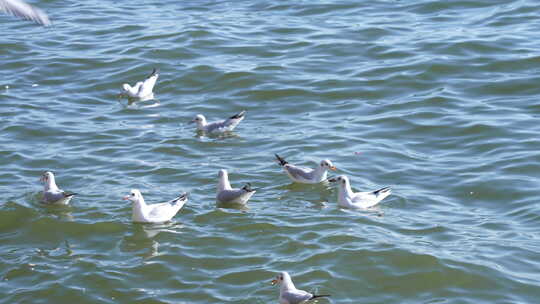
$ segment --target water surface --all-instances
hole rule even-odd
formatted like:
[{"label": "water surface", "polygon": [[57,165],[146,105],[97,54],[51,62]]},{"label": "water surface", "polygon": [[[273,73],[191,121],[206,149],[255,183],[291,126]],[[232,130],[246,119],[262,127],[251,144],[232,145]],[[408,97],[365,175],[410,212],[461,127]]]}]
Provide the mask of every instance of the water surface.
[{"label": "water surface", "polygon": [[[0,16],[0,186],[0,303],[277,303],[278,290],[268,284],[277,271],[288,270],[299,288],[333,295],[319,303],[537,303],[540,296],[539,182],[540,46],[538,38],[540,4],[531,0],[497,1],[252,1],[33,1],[49,13],[55,26],[44,28],[6,16]],[[310,166],[327,157],[350,178],[355,191],[391,186],[394,193],[373,211],[354,211],[337,208],[335,191],[330,185],[292,185],[272,158],[277,152],[293,163]],[[130,206],[120,199],[133,188],[139,188],[150,204],[167,200],[186,190],[191,200],[172,222],[158,225],[132,224]],[[227,169],[234,187],[250,181],[258,189],[246,210],[216,208],[215,195],[217,171]],[[248,116],[232,135],[213,137],[198,136],[187,122],[200,112],[212,120],[226,117],[245,109]],[[68,208],[43,208],[37,201],[40,174],[50,169],[63,189],[80,193]],[[155,67],[162,71],[155,90],[157,101],[130,104],[115,97],[124,82],[133,83],[144,78]]]}]

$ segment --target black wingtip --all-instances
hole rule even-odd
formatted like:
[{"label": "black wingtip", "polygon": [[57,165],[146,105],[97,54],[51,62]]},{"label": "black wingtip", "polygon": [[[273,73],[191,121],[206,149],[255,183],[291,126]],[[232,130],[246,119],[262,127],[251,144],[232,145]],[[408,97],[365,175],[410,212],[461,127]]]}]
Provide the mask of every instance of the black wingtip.
[{"label": "black wingtip", "polygon": [[248,182],[243,188],[242,186],[242,189],[248,192],[252,192],[256,190],[251,187],[251,183]]},{"label": "black wingtip", "polygon": [[313,295],[313,296],[310,300],[312,299],[324,297],[331,297],[331,295]]},{"label": "black wingtip", "polygon": [[78,193],[64,193],[64,195],[66,198],[69,197],[76,195],[78,195]]},{"label": "black wingtip", "polygon": [[149,78],[159,73],[159,69],[157,68],[153,68],[152,73],[147,77]]},{"label": "black wingtip", "polygon": [[280,165],[281,166],[283,166],[289,163],[286,161],[285,160],[285,159],[281,157],[277,154],[275,154],[275,156],[277,159]]},{"label": "black wingtip", "polygon": [[184,200],[188,198],[188,193],[186,192],[182,193],[178,198],[178,200]]},{"label": "black wingtip", "polygon": [[390,187],[386,187],[379,189],[372,192],[376,195],[379,195],[380,193],[385,192],[390,190]]},{"label": "black wingtip", "polygon": [[246,111],[244,110],[230,117],[230,119],[237,119],[241,118],[245,115]]}]

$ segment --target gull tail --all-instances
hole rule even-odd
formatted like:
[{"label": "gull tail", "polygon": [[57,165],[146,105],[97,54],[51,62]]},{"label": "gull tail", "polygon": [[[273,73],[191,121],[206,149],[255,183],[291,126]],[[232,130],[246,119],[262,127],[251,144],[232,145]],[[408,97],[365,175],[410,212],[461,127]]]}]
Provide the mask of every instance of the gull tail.
[{"label": "gull tail", "polygon": [[286,161],[285,160],[285,159],[281,157],[277,154],[275,154],[275,156],[277,159],[280,165],[281,166],[283,166],[289,163]]},{"label": "gull tail", "polygon": [[65,198],[70,197],[76,195],[78,195],[78,193],[64,193],[64,196]]},{"label": "gull tail", "polygon": [[239,119],[243,117],[244,117],[244,116],[246,112],[244,109],[242,112],[241,110],[241,112],[234,115],[229,118],[231,119]]},{"label": "gull tail", "polygon": [[314,295],[309,299],[311,300],[317,298],[325,297],[329,297],[332,295]]}]

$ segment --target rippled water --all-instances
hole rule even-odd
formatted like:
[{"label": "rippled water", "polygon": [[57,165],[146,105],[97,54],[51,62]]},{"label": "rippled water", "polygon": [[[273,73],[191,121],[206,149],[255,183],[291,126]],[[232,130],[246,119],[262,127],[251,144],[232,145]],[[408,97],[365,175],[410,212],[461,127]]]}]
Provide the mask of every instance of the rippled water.
[{"label": "rippled water", "polygon": [[[2,303],[277,303],[278,290],[268,284],[277,271],[288,270],[299,288],[333,295],[319,303],[537,303],[540,296],[540,207],[538,200],[540,148],[539,132],[540,4],[533,0],[408,1],[49,1],[33,1],[49,13],[55,25],[47,29],[1,14],[0,63],[0,253],[0,298]],[[356,191],[391,185],[394,193],[374,211],[354,211],[337,208],[335,190],[327,185],[292,185],[272,158],[277,151],[291,162],[307,166],[329,157],[343,174],[349,175]],[[167,200],[184,191],[190,192],[190,201],[173,222],[160,225],[142,225],[130,223],[131,207],[120,199],[132,188],[140,188],[149,203]],[[217,208],[215,202],[216,175],[221,167],[229,170],[233,186],[249,182],[261,189],[252,197],[247,210]],[[199,137],[187,123],[198,112],[216,120],[244,109],[248,115],[232,136]],[[53,170],[62,189],[81,193],[68,208],[43,208],[36,200],[41,187],[38,178],[44,170]],[[161,70],[154,101],[130,104],[116,98],[123,82],[133,83],[148,75],[154,66]]]}]

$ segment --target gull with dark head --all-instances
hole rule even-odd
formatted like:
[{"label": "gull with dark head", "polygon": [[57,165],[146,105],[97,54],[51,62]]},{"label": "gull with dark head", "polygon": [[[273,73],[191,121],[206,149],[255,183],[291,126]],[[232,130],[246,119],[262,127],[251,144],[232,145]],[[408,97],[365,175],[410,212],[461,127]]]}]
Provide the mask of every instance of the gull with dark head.
[{"label": "gull with dark head", "polygon": [[306,291],[297,289],[292,281],[290,275],[286,272],[282,272],[270,283],[273,285],[278,284],[280,285],[280,289],[279,304],[299,304],[308,302],[317,298],[326,297],[330,297],[330,295],[315,295]]},{"label": "gull with dark head", "polygon": [[68,193],[62,190],[56,185],[55,180],[54,173],[47,171],[41,176],[40,181],[44,182],[44,190],[42,199],[42,203],[50,205],[68,205],[70,201],[76,193]]},{"label": "gull with dark head", "polygon": [[151,100],[155,98],[154,97],[153,89],[159,76],[159,71],[155,67],[152,72],[144,81],[140,81],[136,83],[133,87],[128,84],[127,83],[123,84],[123,92],[120,93],[120,96],[126,96],[132,99],[137,99],[141,101]]},{"label": "gull with dark head", "polygon": [[191,123],[196,123],[198,131],[209,133],[220,133],[234,130],[234,129],[245,117],[245,110],[232,116],[225,120],[213,122],[208,123],[204,115],[200,114],[196,115],[194,119],[189,122]]},{"label": "gull with dark head", "polygon": [[335,178],[328,179],[329,182],[337,183],[338,187],[338,204],[343,207],[347,208],[358,209],[364,209],[369,208],[376,205],[380,202],[385,198],[391,194],[391,190],[388,186],[374,191],[368,192],[353,192],[351,188],[349,179],[346,175],[342,175]]},{"label": "gull with dark head", "polygon": [[48,26],[52,24],[51,23],[48,16],[42,10],[27,3],[21,0],[0,0],[0,11],[8,14],[16,16],[20,18],[27,19],[44,26]]},{"label": "gull with dark head", "polygon": [[319,165],[315,169],[299,167],[291,164],[277,154],[274,154],[280,166],[282,166],[284,170],[289,177],[292,181],[300,183],[313,184],[319,183],[327,179],[327,171],[330,170],[336,171],[336,167],[332,163],[330,160],[326,159],[321,161]]},{"label": "gull with dark head", "polygon": [[178,197],[168,202],[147,205],[140,191],[136,189],[132,189],[130,194],[124,197],[123,200],[128,200],[132,202],[132,222],[149,223],[160,223],[170,221],[180,210],[184,206],[188,199],[187,193],[183,193]]},{"label": "gull with dark head", "polygon": [[240,188],[232,188],[229,181],[228,172],[224,169],[220,169],[218,175],[219,180],[218,182],[216,199],[218,203],[225,204],[230,204],[245,205],[251,197],[257,190],[251,188],[251,184],[247,183],[244,187]]}]

